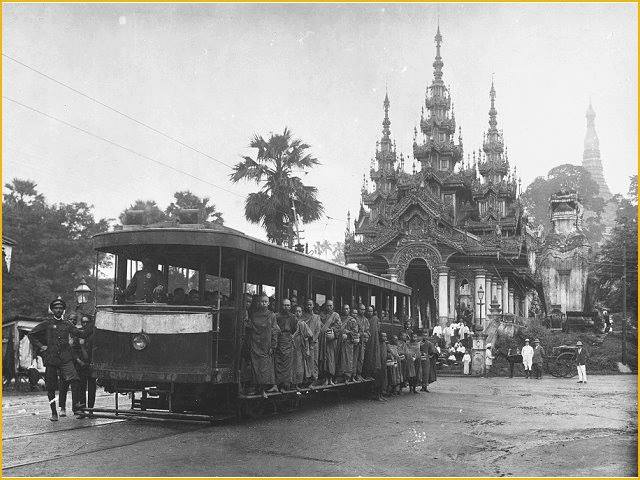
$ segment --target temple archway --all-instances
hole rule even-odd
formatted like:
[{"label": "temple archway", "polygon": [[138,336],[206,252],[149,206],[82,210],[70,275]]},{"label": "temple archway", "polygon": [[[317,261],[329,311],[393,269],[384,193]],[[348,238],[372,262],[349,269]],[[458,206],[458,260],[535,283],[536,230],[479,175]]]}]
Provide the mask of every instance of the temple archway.
[{"label": "temple archway", "polygon": [[404,273],[404,283],[412,288],[411,309],[410,315],[414,320],[419,328],[428,329],[432,328],[437,319],[436,301],[432,281],[432,272],[425,260],[421,258],[416,258],[410,261]]}]

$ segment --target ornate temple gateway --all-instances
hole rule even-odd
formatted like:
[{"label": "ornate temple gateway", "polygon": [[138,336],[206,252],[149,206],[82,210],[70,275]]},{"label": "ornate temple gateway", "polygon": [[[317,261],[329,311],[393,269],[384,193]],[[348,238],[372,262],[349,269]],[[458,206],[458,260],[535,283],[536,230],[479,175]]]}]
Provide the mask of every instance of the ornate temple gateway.
[{"label": "ornate temple gateway", "polygon": [[533,276],[535,237],[529,234],[518,195],[519,182],[511,169],[501,130],[497,128],[496,92],[492,81],[490,93],[489,128],[484,136],[482,149],[465,159],[460,129],[456,140],[456,123],[450,93],[443,80],[442,37],[438,26],[433,81],[428,87],[420,121],[420,131],[414,130],[412,173],[405,173],[405,157],[398,153],[391,138],[388,95],[383,99],[384,115],[382,136],[377,146],[370,173],[373,192],[363,185],[360,209],[353,231],[348,225],[345,241],[345,256],[348,263],[358,263],[361,269],[403,282],[412,287],[411,318],[424,328],[450,322],[465,312],[474,317],[476,324],[483,324],[489,312],[527,316],[532,294],[536,286]]}]

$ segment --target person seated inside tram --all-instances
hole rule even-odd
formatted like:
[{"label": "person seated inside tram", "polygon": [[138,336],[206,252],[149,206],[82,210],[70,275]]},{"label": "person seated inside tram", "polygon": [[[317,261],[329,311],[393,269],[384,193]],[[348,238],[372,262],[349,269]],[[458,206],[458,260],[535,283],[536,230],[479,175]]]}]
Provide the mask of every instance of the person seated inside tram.
[{"label": "person seated inside tram", "polygon": [[[133,300],[137,302],[145,302],[150,303],[154,302],[154,297],[161,295],[164,288],[164,281],[162,272],[157,269],[157,264],[149,257],[143,258],[143,268],[134,274],[129,284],[124,291],[122,296],[125,299]],[[162,285],[163,289],[156,289]]]},{"label": "person seated inside tram", "polygon": [[178,287],[174,289],[172,298],[170,302],[171,304],[178,305],[185,305],[187,302],[185,291],[182,287]]},{"label": "person seated inside tram", "polygon": [[199,291],[196,289],[191,289],[188,294],[187,303],[189,305],[200,305],[200,298]]}]

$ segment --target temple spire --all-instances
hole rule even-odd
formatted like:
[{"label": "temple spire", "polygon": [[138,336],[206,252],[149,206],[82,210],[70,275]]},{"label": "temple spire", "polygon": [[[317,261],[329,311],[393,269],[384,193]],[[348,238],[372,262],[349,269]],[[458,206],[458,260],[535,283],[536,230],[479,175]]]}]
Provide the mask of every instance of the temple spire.
[{"label": "temple spire", "polygon": [[590,99],[586,114],[587,126],[584,144],[583,161],[582,166],[588,171],[599,186],[599,193],[601,198],[607,200],[612,196],[604,177],[599,148],[599,141],[595,126],[595,120],[596,114]]},{"label": "temple spire", "polygon": [[437,82],[442,83],[442,71],[443,63],[441,55],[441,46],[443,38],[440,32],[439,21],[438,22],[437,32],[434,38],[436,45],[436,54],[435,59],[433,63],[434,71],[434,83]]}]

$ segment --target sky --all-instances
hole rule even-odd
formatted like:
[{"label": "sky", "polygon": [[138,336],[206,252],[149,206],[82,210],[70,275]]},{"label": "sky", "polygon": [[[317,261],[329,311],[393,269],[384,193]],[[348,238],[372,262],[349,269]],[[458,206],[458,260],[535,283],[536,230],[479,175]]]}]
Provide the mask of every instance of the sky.
[{"label": "sky", "polygon": [[432,75],[438,17],[443,40],[444,80],[451,88],[457,122],[462,128],[465,156],[479,147],[488,124],[489,92],[493,75],[497,92],[498,128],[503,129],[510,160],[522,178],[522,189],[555,166],[566,163],[581,164],[589,98],[594,106],[605,178],[613,193],[627,193],[629,175],[637,173],[637,8],[635,4],[463,4],[3,4],[3,53],[22,63],[184,143],[184,146],[106,108],[3,56],[3,184],[15,177],[34,180],[50,202],[87,201],[95,206],[96,217],[114,218],[137,199],[154,199],[163,208],[171,202],[173,192],[187,189],[213,200],[229,226],[264,239],[263,229],[243,219],[244,199],[257,185],[229,182],[229,166],[256,152],[247,147],[253,136],[280,132],[286,127],[307,144],[321,164],[302,178],[318,188],[327,216],[305,227],[305,242],[344,240],[347,211],[358,213],[363,174],[367,173],[382,129],[384,92],[388,88],[392,135],[399,151],[411,156],[413,134]]}]

